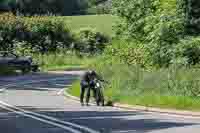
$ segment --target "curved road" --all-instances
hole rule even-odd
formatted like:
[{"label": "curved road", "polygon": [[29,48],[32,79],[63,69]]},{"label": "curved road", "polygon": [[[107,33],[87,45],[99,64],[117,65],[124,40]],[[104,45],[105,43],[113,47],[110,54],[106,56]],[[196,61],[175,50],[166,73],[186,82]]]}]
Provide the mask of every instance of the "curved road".
[{"label": "curved road", "polygon": [[180,116],[171,116],[163,114],[131,111],[108,107],[97,107],[92,105],[89,107],[82,107],[78,102],[68,99],[63,96],[63,88],[70,85],[74,79],[78,78],[81,72],[72,72],[58,73],[39,73],[22,76],[0,77],[0,131],[3,133],[181,133],[200,133],[200,119],[196,118],[187,118]]}]

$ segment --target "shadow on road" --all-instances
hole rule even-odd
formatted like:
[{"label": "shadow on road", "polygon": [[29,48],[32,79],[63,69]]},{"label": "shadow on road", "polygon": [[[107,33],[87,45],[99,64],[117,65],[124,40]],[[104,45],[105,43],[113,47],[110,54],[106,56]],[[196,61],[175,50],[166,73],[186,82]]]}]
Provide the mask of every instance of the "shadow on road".
[{"label": "shadow on road", "polygon": [[[11,85],[13,86],[9,87],[9,90],[27,90],[42,91],[46,91],[58,89],[58,90],[64,88],[68,85],[71,85],[73,81],[78,79],[81,76],[77,74],[68,73],[64,74],[60,73],[56,74],[57,73],[36,73],[38,74],[33,74],[21,76],[14,76],[2,78],[0,78],[0,87],[9,84],[17,84],[15,85]],[[34,82],[34,84],[27,84],[23,85],[23,82]],[[57,79],[59,80],[56,80]]]},{"label": "shadow on road", "polygon": [[53,111],[58,109],[50,108],[39,108],[29,107],[25,106],[27,107],[19,107],[21,108],[38,113],[49,116],[54,117],[61,120],[75,123],[81,125],[86,126],[95,130],[99,131],[103,128],[105,133],[110,133],[114,131],[134,131],[138,133],[142,132],[143,133],[145,132],[158,130],[171,128],[178,127],[182,127],[196,125],[195,123],[175,122],[170,122],[169,120],[153,119],[145,116],[145,114],[139,112],[119,111],[109,111],[105,112],[95,111]]},{"label": "shadow on road", "polygon": [[[157,117],[151,117],[146,114],[140,112],[118,111],[106,111],[102,109],[94,107],[88,107],[89,110],[98,110],[96,111],[89,111],[85,110],[80,107],[75,107],[77,111],[63,111],[63,109],[55,108],[38,108],[30,106],[20,106],[20,108],[56,118],[61,120],[70,122],[89,127],[98,131],[105,128],[104,133],[110,133],[114,131],[127,131],[131,130],[137,132],[145,132],[163,129],[178,127],[182,127],[196,125],[196,123],[188,123],[180,121],[168,120]],[[70,84],[80,76],[77,74],[66,74],[44,73],[38,73],[36,74],[10,77],[8,78],[0,78],[0,86],[5,85],[5,83],[19,83],[29,81],[34,81],[48,79],[48,81],[43,81],[40,83],[35,83],[30,85],[26,84],[27,85],[21,85],[17,87],[10,87],[9,90],[25,90],[44,91],[48,91],[57,89],[61,89]],[[7,111],[0,108],[0,131],[5,131],[2,133],[34,133],[38,132],[45,133],[65,133],[59,130],[54,127],[50,127],[46,124],[47,125],[42,124],[36,120],[15,114]],[[64,78],[55,82],[51,80],[56,78]]]}]

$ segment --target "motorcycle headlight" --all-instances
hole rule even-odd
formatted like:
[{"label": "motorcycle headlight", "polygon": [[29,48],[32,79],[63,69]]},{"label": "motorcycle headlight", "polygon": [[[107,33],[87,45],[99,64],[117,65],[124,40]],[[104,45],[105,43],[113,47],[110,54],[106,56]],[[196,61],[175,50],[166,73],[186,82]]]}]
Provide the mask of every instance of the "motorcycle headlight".
[{"label": "motorcycle headlight", "polygon": [[100,83],[96,83],[96,87],[100,87]]}]

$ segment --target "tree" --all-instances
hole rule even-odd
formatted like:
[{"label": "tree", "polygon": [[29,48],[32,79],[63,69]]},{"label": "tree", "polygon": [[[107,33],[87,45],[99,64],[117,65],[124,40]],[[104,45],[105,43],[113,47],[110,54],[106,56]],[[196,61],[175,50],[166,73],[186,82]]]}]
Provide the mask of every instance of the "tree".
[{"label": "tree", "polygon": [[185,0],[186,6],[186,29],[188,34],[192,34],[199,35],[200,33],[200,25],[199,27],[200,23],[200,1],[198,0]]},{"label": "tree", "polygon": [[52,1],[46,0],[28,0],[30,1],[24,0],[17,0],[16,7],[19,12],[26,15],[33,15],[35,14],[42,15],[50,13],[52,14],[69,15],[80,14],[84,14],[85,7],[86,9],[87,7],[86,0],[50,0]]}]

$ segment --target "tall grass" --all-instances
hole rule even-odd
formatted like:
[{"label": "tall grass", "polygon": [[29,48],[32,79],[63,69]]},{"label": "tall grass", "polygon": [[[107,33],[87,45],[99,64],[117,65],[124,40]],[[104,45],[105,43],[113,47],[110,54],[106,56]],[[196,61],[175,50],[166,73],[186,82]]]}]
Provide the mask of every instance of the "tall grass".
[{"label": "tall grass", "polygon": [[74,54],[70,53],[57,53],[52,54],[43,54],[45,55],[39,54],[34,54],[33,57],[34,61],[38,63],[40,65],[41,69],[45,71],[50,70],[59,70],[76,69],[82,69],[87,68],[87,66],[86,64],[91,61],[94,60],[94,57],[80,57]]},{"label": "tall grass", "polygon": [[[105,56],[98,59],[97,61],[91,62],[90,67],[96,69],[106,80],[110,82],[110,84],[106,86],[105,93],[107,101],[108,100],[136,105],[141,105],[153,107],[170,108],[182,109],[195,110],[200,110],[200,70],[196,69],[180,68],[176,66],[171,67],[167,69],[162,69],[150,71],[147,71],[135,65],[133,66],[120,63],[117,58],[113,57],[112,60],[108,61],[110,58]],[[70,93],[79,96],[80,92],[79,89],[79,82],[76,82],[70,91]]]}]

